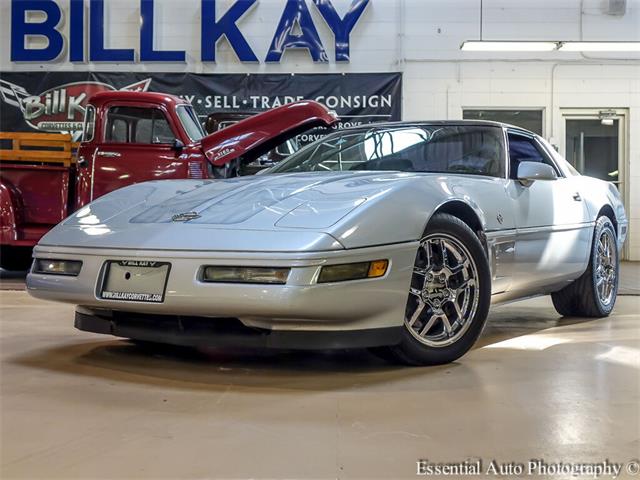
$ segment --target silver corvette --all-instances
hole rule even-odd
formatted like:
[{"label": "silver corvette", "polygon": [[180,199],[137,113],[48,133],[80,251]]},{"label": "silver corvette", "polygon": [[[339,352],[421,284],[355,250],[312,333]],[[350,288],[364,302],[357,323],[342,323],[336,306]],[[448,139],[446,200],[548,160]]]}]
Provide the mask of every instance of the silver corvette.
[{"label": "silver corvette", "polygon": [[156,181],[129,186],[100,198],[65,220],[44,237],[34,251],[34,263],[27,279],[28,292],[35,297],[77,304],[75,326],[82,330],[151,342],[199,346],[231,345],[294,348],[371,347],[383,356],[410,364],[435,364],[453,361],[463,355],[481,334],[491,304],[550,293],[559,315],[602,317],[612,312],[617,292],[620,253],[627,231],[627,218],[618,192],[612,184],[578,174],[544,139],[518,128],[492,122],[446,121],[441,122],[384,124],[340,131],[306,147],[261,175],[223,180]]}]

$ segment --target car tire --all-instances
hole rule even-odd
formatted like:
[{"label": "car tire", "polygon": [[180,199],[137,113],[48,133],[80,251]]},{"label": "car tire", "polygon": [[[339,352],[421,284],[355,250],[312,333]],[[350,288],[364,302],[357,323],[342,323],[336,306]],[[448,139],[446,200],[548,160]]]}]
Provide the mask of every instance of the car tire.
[{"label": "car tire", "polygon": [[22,247],[4,246],[0,248],[0,268],[7,271],[17,271],[17,272],[30,270],[29,269],[32,263],[32,247]]},{"label": "car tire", "polygon": [[619,257],[617,247],[617,238],[614,226],[610,219],[602,215],[597,221],[595,227],[589,261],[586,271],[577,279],[561,290],[551,294],[553,304],[557,312],[563,316],[592,317],[607,317],[613,309],[617,295],[619,276]]},{"label": "car tire", "polygon": [[487,256],[479,239],[467,224],[452,215],[442,213],[434,215],[428,224],[417,252],[406,307],[402,340],[396,345],[376,348],[372,351],[379,356],[409,365],[435,365],[453,362],[466,353],[474,344],[483,330],[489,310],[491,295],[491,277]]}]

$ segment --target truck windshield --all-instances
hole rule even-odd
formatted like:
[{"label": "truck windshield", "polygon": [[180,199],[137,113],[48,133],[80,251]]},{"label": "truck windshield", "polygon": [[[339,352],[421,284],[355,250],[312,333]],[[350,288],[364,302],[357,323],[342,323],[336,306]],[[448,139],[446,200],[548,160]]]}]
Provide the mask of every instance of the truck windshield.
[{"label": "truck windshield", "polygon": [[393,171],[455,173],[503,177],[506,163],[503,133],[501,128],[490,126],[452,125],[410,125],[412,126],[375,127],[364,129],[346,130],[329,135],[303,148],[269,171],[271,173],[326,171]]},{"label": "truck windshield", "polygon": [[201,125],[198,121],[197,117],[192,107],[185,105],[179,105],[177,109],[177,114],[180,119],[184,129],[187,134],[192,141],[197,141],[204,137],[205,133]]}]

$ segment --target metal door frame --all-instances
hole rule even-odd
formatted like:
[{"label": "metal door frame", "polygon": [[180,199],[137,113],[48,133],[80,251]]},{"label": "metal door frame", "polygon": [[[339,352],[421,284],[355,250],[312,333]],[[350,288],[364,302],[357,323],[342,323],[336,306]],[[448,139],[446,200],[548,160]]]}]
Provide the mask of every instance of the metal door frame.
[{"label": "metal door frame", "polygon": [[[604,110],[612,112],[611,118],[618,121],[618,184],[626,211],[629,212],[629,180],[628,176],[629,168],[629,142],[628,138],[629,126],[629,109],[625,108],[616,108],[603,107],[599,108],[561,108],[560,112],[563,120],[560,125],[559,151],[566,159],[566,120],[601,120],[600,112]],[[629,242],[625,242],[625,246],[623,250],[623,258],[628,258],[628,254]]]}]

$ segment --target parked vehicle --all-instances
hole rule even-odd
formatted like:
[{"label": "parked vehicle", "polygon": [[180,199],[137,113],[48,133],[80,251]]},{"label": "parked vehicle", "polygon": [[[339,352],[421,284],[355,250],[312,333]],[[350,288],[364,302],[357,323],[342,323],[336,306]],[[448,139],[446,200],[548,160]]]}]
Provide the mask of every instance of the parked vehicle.
[{"label": "parked vehicle", "polygon": [[180,98],[160,93],[110,91],[96,94],[90,100],[86,110],[83,137],[74,162],[53,162],[30,150],[19,158],[2,159],[0,178],[0,214],[3,220],[0,235],[2,266],[15,268],[16,258],[29,259],[31,247],[51,228],[74,211],[107,193],[128,185],[149,180],[221,178],[235,175],[239,165],[249,163],[277,145],[307,129],[331,125],[337,121],[336,116],[319,103],[306,101],[289,104],[243,120],[230,127],[206,136],[190,104]]},{"label": "parked vehicle", "polygon": [[77,304],[76,327],[82,330],[148,341],[192,345],[239,345],[312,348],[374,347],[379,354],[410,364],[436,364],[454,361],[471,348],[484,327],[490,304],[550,293],[559,314],[602,318],[612,312],[618,288],[619,254],[627,233],[627,218],[618,192],[612,184],[578,174],[546,141],[531,132],[499,123],[475,121],[379,124],[339,131],[298,151],[263,175],[215,181],[201,180],[141,183],[102,197],[50,231],[36,247],[34,267],[27,278],[28,291],[35,297]]}]

